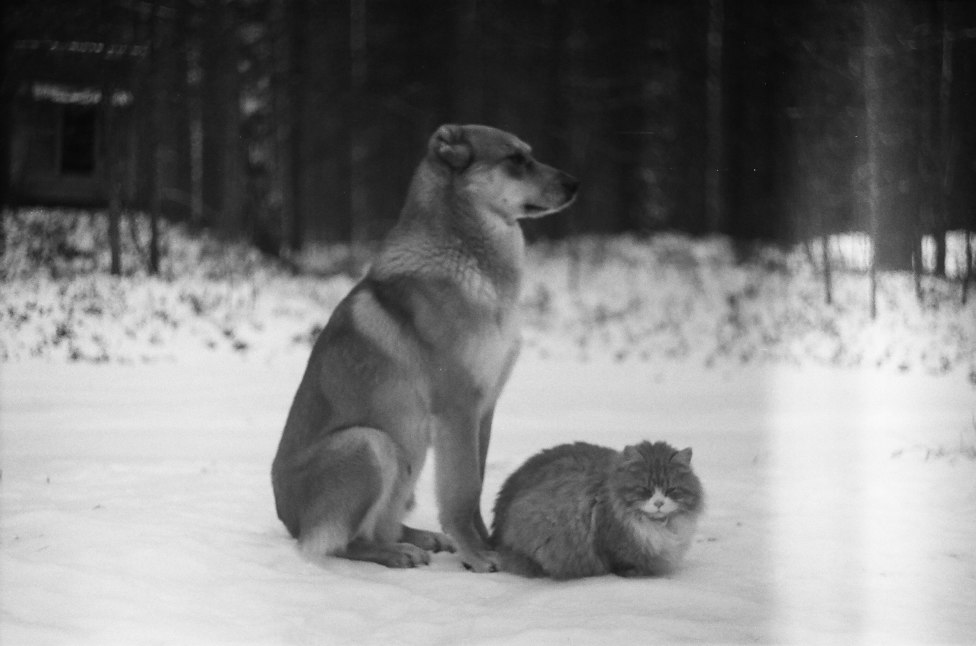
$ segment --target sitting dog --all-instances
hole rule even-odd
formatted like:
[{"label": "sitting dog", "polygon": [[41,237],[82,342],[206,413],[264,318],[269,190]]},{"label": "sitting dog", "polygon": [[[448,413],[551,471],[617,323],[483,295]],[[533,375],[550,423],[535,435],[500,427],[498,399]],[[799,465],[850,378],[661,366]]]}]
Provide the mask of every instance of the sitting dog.
[{"label": "sitting dog", "polygon": [[[271,472],[278,516],[309,557],[331,555],[404,568],[429,563],[429,551],[457,551],[465,566],[477,572],[497,570],[497,555],[489,550],[487,530],[479,507],[494,406],[516,360],[520,345],[518,305],[525,242],[518,220],[555,213],[573,202],[579,182],[570,175],[534,160],[529,146],[511,134],[485,126],[444,125],[435,132],[414,175],[398,222],[389,234],[368,273],[339,304],[316,341],[287,418]],[[409,528],[401,522],[413,503],[413,490],[431,444],[434,448],[439,519],[445,534]]]}]

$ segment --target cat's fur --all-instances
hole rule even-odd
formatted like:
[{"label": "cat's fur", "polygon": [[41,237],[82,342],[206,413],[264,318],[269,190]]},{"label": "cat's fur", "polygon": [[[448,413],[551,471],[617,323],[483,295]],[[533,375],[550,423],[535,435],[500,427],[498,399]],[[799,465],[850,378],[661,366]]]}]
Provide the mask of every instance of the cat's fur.
[{"label": "cat's fur", "polygon": [[508,478],[497,497],[494,513],[492,543],[499,553],[502,570],[529,576],[548,576],[561,579],[610,574],[642,576],[670,573],[688,551],[703,505],[703,491],[699,480],[691,469],[691,448],[679,451],[664,442],[644,442],[619,451],[578,441],[548,449],[533,456]]}]

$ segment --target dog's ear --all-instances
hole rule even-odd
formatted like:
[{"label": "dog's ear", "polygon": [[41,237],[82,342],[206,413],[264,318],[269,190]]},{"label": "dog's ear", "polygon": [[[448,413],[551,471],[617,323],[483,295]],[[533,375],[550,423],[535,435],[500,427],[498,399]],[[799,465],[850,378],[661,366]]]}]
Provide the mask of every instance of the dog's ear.
[{"label": "dog's ear", "polygon": [[432,136],[429,145],[430,151],[454,170],[463,170],[471,163],[472,151],[470,144],[466,138],[462,127],[457,125],[442,125]]}]

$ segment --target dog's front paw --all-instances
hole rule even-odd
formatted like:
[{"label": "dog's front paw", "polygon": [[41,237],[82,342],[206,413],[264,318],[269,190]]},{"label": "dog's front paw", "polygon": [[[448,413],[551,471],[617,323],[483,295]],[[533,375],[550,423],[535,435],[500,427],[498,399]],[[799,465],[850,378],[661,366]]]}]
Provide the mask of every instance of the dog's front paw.
[{"label": "dog's front paw", "polygon": [[467,570],[479,573],[487,573],[500,571],[499,561],[499,555],[493,551],[477,551],[475,552],[462,552],[461,559],[464,566]]},{"label": "dog's front paw", "polygon": [[456,547],[454,541],[448,536],[442,533],[416,529],[404,525],[401,541],[414,545],[430,552],[456,552]]}]

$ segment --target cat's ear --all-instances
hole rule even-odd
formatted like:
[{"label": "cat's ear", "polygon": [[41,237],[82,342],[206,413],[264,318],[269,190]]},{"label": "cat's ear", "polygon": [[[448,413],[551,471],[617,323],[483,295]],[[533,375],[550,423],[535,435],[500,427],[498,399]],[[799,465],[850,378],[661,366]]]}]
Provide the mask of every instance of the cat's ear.
[{"label": "cat's ear", "polygon": [[673,454],[670,461],[674,463],[689,467],[692,456],[692,449],[689,447]]},{"label": "cat's ear", "polygon": [[636,445],[626,446],[623,452],[624,462],[643,461],[643,456],[638,449]]}]

